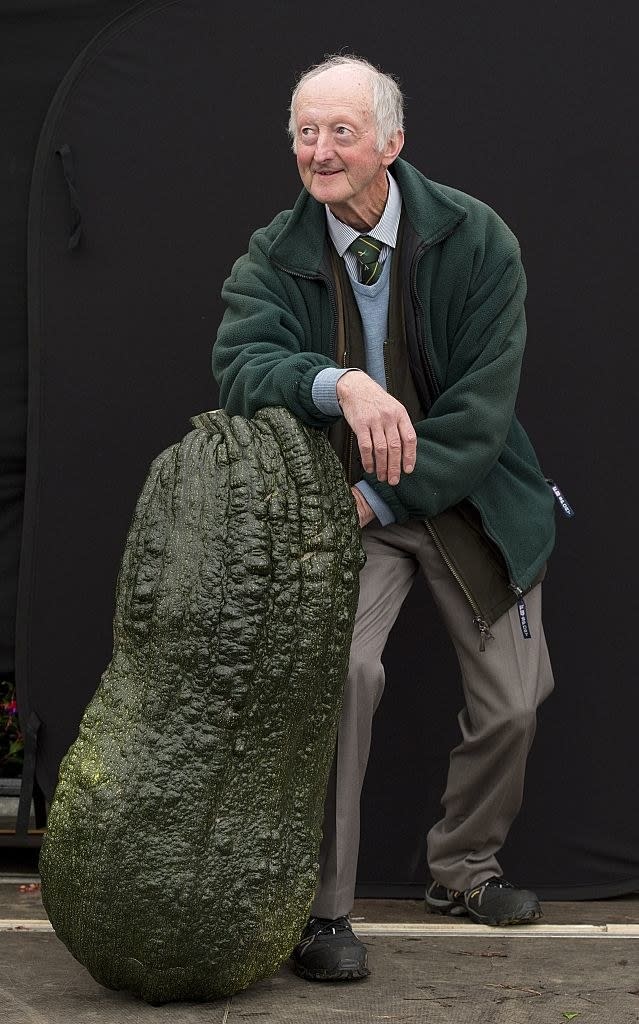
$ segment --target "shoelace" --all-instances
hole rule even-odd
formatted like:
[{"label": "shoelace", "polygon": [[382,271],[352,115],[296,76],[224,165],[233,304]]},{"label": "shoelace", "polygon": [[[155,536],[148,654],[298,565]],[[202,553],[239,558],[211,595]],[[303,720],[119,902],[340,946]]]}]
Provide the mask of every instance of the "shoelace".
[{"label": "shoelace", "polygon": [[479,903],[481,904],[486,891],[489,888],[506,888],[513,889],[514,885],[500,877],[496,876],[467,892],[469,897],[479,896]]},{"label": "shoelace", "polygon": [[335,920],[316,918],[311,918],[308,925],[313,925],[316,923],[324,922],[317,930],[316,934],[336,934],[351,929],[348,921],[344,916]]}]

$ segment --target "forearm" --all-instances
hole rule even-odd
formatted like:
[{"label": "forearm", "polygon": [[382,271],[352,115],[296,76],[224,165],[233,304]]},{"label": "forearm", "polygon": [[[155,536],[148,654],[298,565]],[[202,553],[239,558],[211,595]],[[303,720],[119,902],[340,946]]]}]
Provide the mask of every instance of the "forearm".
[{"label": "forearm", "polygon": [[220,388],[220,403],[230,415],[239,414],[250,418],[259,409],[266,406],[284,406],[309,425],[322,428],[337,417],[319,410],[312,397],[313,382],[318,372],[327,366],[335,366],[330,360],[318,353],[308,352],[292,353],[272,343],[253,346],[245,344],[232,349],[226,339],[218,340],[213,349],[213,371]]},{"label": "forearm", "polygon": [[268,239],[258,233],[251,241],[249,252],[237,261],[222,290],[222,298],[226,307],[213,349],[213,373],[219,384],[221,402],[230,413],[251,416],[261,407],[279,405],[287,408],[305,422],[316,427],[324,427],[336,418],[318,408],[312,397],[313,384],[318,372],[326,368],[339,369],[331,357],[329,309],[321,306],[322,292],[318,285],[311,298],[302,294],[295,279],[275,271],[268,258]]}]

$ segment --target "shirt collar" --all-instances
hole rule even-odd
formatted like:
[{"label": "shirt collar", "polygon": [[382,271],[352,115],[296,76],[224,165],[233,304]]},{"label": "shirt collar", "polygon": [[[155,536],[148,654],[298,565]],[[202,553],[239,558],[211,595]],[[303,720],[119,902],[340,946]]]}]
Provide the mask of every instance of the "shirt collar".
[{"label": "shirt collar", "polygon": [[[393,176],[387,171],[389,189],[386,204],[379,222],[365,233],[393,249],[396,245],[402,202],[400,190]],[[325,206],[328,230],[339,256],[342,257],[352,242],[362,234],[339,220],[333,215],[328,206]]]}]

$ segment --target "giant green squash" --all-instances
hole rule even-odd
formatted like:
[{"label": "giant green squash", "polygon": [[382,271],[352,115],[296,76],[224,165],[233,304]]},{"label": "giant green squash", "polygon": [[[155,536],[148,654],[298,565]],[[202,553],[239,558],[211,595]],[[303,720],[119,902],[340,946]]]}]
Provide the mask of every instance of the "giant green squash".
[{"label": "giant green squash", "polygon": [[154,1003],[178,999],[205,1000],[230,994],[275,971],[296,942],[314,894],[325,790],[334,744],[363,558],[353,500],[336,456],[321,432],[307,428],[283,409],[263,409],[250,421],[216,411],[194,418],[195,430],[155,459],[133,515],[117,585],[113,657],[82,720],[78,737],[62,763],[40,859],[43,902],[57,935],[98,981],[112,988],[129,990]]}]

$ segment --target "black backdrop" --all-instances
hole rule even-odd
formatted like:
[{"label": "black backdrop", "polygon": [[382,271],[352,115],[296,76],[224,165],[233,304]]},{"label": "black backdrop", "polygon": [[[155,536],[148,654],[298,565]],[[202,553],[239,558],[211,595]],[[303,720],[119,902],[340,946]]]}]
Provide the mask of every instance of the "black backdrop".
[{"label": "black backdrop", "polygon": [[[545,591],[545,621],[559,689],[542,711],[524,807],[502,857],[506,872],[551,897],[605,895],[639,888],[639,826],[635,809],[637,699],[634,649],[636,551],[633,543],[635,474],[633,312],[637,90],[631,79],[638,16],[619,7],[587,3],[400,5],[322,5],[321,18],[287,1],[271,8],[251,1],[232,13],[202,0],[129,3],[35,2],[4,5],[0,28],[4,76],[3,137],[11,140],[1,212],[9,268],[2,366],[8,380],[3,483],[4,547],[0,648],[10,669],[18,539],[28,313],[29,378],[27,468],[15,657],[20,714],[35,710],[43,722],[38,755],[38,780],[50,795],[59,761],[109,658],[114,582],[132,507],[153,455],[187,431],[189,415],[217,404],[208,359],[221,309],[218,291],[234,257],[244,250],[251,230],[294,201],[300,185],[285,133],[286,107],[295,74],[330,50],[352,48],[399,75],[407,96],[407,157],[431,177],[480,196],[499,211],[519,236],[529,280],[529,345],[519,407],[547,473],[559,481],[578,513],[573,523],[562,524]],[[425,876],[424,834],[436,815],[461,697],[455,662],[424,587],[415,586],[386,651],[388,687],[375,723],[374,747],[364,795],[360,893],[416,894]],[[78,244],[69,250],[72,204],[58,148],[68,145],[82,228]],[[28,289],[24,258],[28,204]]]}]

